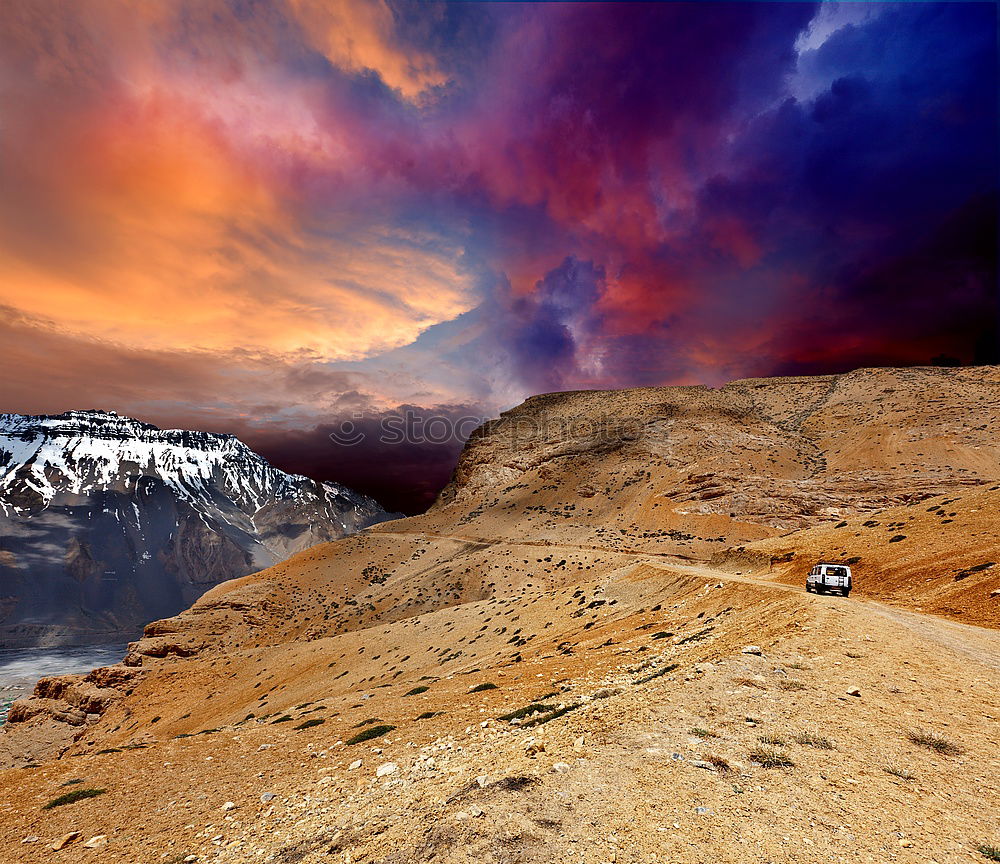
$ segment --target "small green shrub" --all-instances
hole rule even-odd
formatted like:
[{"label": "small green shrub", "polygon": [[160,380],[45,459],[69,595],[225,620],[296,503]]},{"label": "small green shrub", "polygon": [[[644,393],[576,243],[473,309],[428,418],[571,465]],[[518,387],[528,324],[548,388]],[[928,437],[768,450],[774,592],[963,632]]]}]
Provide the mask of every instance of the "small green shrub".
[{"label": "small green shrub", "polygon": [[42,809],[46,810],[105,794],[107,790],[95,788],[86,788],[72,791],[64,794],[48,802]]},{"label": "small green shrub", "polygon": [[695,727],[690,730],[690,734],[699,738],[705,739],[718,737],[718,733],[699,727]]},{"label": "small green shrub", "polygon": [[1000,847],[984,844],[977,845],[977,851],[988,860],[993,861],[1000,862]]},{"label": "small green shrub", "polygon": [[353,736],[345,742],[348,745],[358,744],[384,735],[396,728],[395,726],[387,724],[372,726]]},{"label": "small green shrub", "polygon": [[273,724],[292,721],[293,719],[291,715],[285,714],[270,722]]},{"label": "small green shrub", "polygon": [[498,689],[497,685],[491,682],[486,682],[473,687],[469,692],[470,694],[475,693]]},{"label": "small green shrub", "polygon": [[428,691],[430,689],[429,686],[421,685],[413,688],[403,695],[407,697],[421,694]]},{"label": "small green shrub", "polygon": [[444,712],[426,711],[419,715],[416,719],[419,720],[429,719],[436,716]]},{"label": "small green shrub", "polygon": [[782,679],[778,681],[778,688],[787,691],[798,691],[806,689],[806,685],[800,681],[792,679]]},{"label": "small green shrub", "polygon": [[763,744],[775,747],[782,747],[786,746],[785,740],[778,736],[770,734],[763,734],[758,736],[758,740]]},{"label": "small green shrub", "polygon": [[325,723],[325,718],[311,718],[293,728],[296,730],[302,730],[315,727]]}]

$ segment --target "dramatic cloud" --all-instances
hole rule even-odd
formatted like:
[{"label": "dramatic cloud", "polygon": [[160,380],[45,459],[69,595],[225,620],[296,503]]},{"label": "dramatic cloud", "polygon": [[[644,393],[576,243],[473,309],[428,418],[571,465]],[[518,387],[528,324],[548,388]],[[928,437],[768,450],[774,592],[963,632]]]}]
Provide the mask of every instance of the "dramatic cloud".
[{"label": "dramatic cloud", "polygon": [[0,16],[0,345],[5,361],[1,410],[54,411],[85,404],[141,414],[149,420],[238,430],[284,460],[325,476],[348,477],[389,494],[396,482],[425,503],[457,444],[330,451],[327,431],[345,418],[390,416],[403,404],[486,416],[542,390],[702,382],[712,384],[747,375],[925,362],[942,353],[965,362],[995,360],[998,172],[996,6],[986,3],[685,3],[419,4],[395,0],[206,0],[202,2],[13,0]]}]

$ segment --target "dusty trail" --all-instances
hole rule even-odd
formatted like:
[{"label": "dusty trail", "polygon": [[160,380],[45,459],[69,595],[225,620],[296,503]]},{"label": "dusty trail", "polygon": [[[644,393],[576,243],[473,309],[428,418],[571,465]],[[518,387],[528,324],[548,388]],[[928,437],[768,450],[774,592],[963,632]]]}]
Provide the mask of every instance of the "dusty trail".
[{"label": "dusty trail", "polygon": [[815,603],[841,603],[843,610],[853,614],[871,613],[904,626],[914,634],[950,652],[1000,671],[1000,632],[987,628],[951,621],[937,616],[902,610],[856,594],[846,604],[841,598],[808,594],[802,586],[790,585],[768,579],[723,571],[701,564],[674,563],[668,560],[682,557],[670,553],[658,554],[633,549],[541,540],[492,540],[470,536],[427,532],[381,531],[370,529],[370,533],[405,534],[435,541],[444,540],[486,546],[523,546],[553,549],[565,548],[625,556],[654,567],[722,582],[736,582],[765,586],[770,589],[799,594]]}]

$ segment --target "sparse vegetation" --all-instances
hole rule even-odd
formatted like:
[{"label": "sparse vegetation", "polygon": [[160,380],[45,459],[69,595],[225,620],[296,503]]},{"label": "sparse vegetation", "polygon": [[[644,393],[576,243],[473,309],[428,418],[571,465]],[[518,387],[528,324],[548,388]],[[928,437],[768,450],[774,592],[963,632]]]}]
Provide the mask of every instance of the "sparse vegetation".
[{"label": "sparse vegetation", "polygon": [[42,809],[46,810],[105,794],[107,790],[98,788],[86,788],[84,789],[77,789],[59,796],[45,804]]},{"label": "sparse vegetation", "polygon": [[421,685],[413,688],[403,695],[407,697],[421,694],[426,692],[430,689],[429,686]]},{"label": "sparse vegetation", "polygon": [[699,727],[695,727],[690,730],[690,734],[703,739],[718,737],[718,733]]},{"label": "sparse vegetation", "polygon": [[635,684],[640,684],[647,683],[658,677],[662,676],[679,668],[681,664],[677,663],[672,663],[660,668],[649,674],[636,680]]},{"label": "sparse vegetation", "polygon": [[743,677],[735,679],[734,683],[740,686],[751,687],[762,690],[767,690],[766,684],[749,677]]},{"label": "sparse vegetation", "polygon": [[794,740],[799,744],[825,750],[831,750],[835,749],[834,745],[828,738],[809,732],[805,732],[796,736]]},{"label": "sparse vegetation", "polygon": [[776,747],[781,747],[786,746],[786,741],[779,736],[768,734],[763,734],[757,737],[759,741],[764,744]]},{"label": "sparse vegetation", "polygon": [[353,745],[379,737],[393,730],[397,727],[387,724],[379,724],[365,729],[361,732],[348,739],[345,743],[348,745]]},{"label": "sparse vegetation", "polygon": [[793,679],[782,679],[778,681],[778,688],[787,691],[800,691],[806,689],[806,685],[801,681]]},{"label": "sparse vegetation", "polygon": [[325,722],[325,718],[312,718],[294,727],[297,730],[302,730],[315,727],[321,725]]},{"label": "sparse vegetation", "polygon": [[564,715],[580,707],[582,703],[571,703],[557,708],[549,713],[533,717],[522,724],[522,728],[528,728],[541,725]]},{"label": "sparse vegetation", "polygon": [[797,661],[786,664],[788,669],[793,669],[799,671],[808,670],[809,667],[804,663],[800,661]]},{"label": "sparse vegetation", "polygon": [[783,751],[771,746],[762,745],[750,750],[749,757],[751,761],[757,763],[766,768],[793,767],[794,764],[788,755]]},{"label": "sparse vegetation", "polygon": [[907,738],[913,743],[925,747],[943,755],[954,756],[959,755],[963,752],[962,748],[939,733],[929,730],[918,729],[910,732]]},{"label": "sparse vegetation", "polygon": [[498,689],[497,685],[491,682],[487,682],[474,686],[469,692],[470,694],[475,693]]},{"label": "sparse vegetation", "polygon": [[723,774],[731,772],[732,768],[729,762],[721,756],[713,755],[706,755],[705,760],[713,765],[718,773]]},{"label": "sparse vegetation", "polygon": [[509,721],[526,717],[532,714],[550,712],[556,710],[558,706],[550,704],[540,703],[532,703],[528,705],[497,718],[498,720]]},{"label": "sparse vegetation", "polygon": [[887,773],[903,780],[908,781],[915,779],[915,775],[903,767],[893,764],[890,764],[883,766],[883,770]]},{"label": "sparse vegetation", "polygon": [[292,715],[285,714],[270,722],[274,723],[278,723],[287,722],[293,720]]},{"label": "sparse vegetation", "polygon": [[978,852],[988,860],[1000,862],[1000,847],[986,844],[981,844],[976,847]]},{"label": "sparse vegetation", "polygon": [[426,711],[419,715],[416,719],[418,720],[429,719],[443,713],[444,712]]}]

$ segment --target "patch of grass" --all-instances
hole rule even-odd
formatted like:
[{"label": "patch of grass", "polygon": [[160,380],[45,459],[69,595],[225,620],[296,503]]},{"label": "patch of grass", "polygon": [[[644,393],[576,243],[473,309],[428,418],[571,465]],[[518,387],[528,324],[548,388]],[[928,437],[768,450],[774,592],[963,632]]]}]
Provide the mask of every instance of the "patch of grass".
[{"label": "patch of grass", "polygon": [[61,795],[45,804],[42,809],[46,810],[105,794],[107,790],[98,788],[86,788],[84,789],[78,789]]},{"label": "patch of grass", "polygon": [[655,671],[648,675],[636,680],[635,684],[640,684],[647,683],[658,677],[665,675],[679,668],[681,664],[677,663],[671,663]]},{"label": "patch of grass", "polygon": [[825,750],[831,750],[836,749],[834,745],[828,738],[809,732],[805,732],[795,736],[795,740],[799,744]]},{"label": "patch of grass", "polygon": [[526,717],[532,714],[549,712],[557,710],[557,706],[552,704],[538,703],[532,703],[528,705],[497,718],[498,720],[509,721]]},{"label": "patch of grass", "polygon": [[788,668],[800,671],[807,670],[809,667],[805,663],[798,661],[786,664]]},{"label": "patch of grass", "polygon": [[757,763],[766,768],[779,768],[792,767],[795,765],[786,753],[776,748],[768,746],[758,746],[750,751],[749,756],[752,762]]},{"label": "patch of grass", "polygon": [[710,730],[699,727],[695,727],[690,730],[690,734],[702,739],[713,738],[719,737],[717,733]]},{"label": "patch of grass", "polygon": [[419,715],[416,719],[418,720],[429,719],[445,712],[426,711]]},{"label": "patch of grass", "polygon": [[806,685],[802,681],[791,679],[782,679],[778,681],[778,688],[787,691],[800,691],[806,689]]},{"label": "patch of grass", "polygon": [[667,638],[671,638],[674,634],[670,632],[666,631],[661,631],[656,633],[652,634],[651,639],[655,640]]},{"label": "patch of grass", "polygon": [[770,734],[763,734],[757,737],[762,744],[778,747],[782,747],[786,746],[786,741],[782,738],[778,736]]},{"label": "patch of grass", "polygon": [[767,690],[766,684],[749,677],[742,677],[734,680],[734,683],[740,686],[751,687],[762,690]]},{"label": "patch of grass", "polygon": [[888,764],[883,766],[883,770],[887,773],[903,780],[908,781],[915,779],[915,775],[903,767],[893,764]]},{"label": "patch of grass", "polygon": [[939,733],[930,730],[918,729],[908,733],[908,739],[913,743],[925,747],[943,755],[954,756],[959,755],[963,752],[962,748]]},{"label": "patch of grass", "polygon": [[117,753],[122,752],[122,748],[106,748],[96,752],[96,755],[101,755],[113,753]]},{"label": "patch of grass", "polygon": [[291,715],[285,714],[270,722],[273,724],[292,721],[293,719]]},{"label": "patch of grass", "polygon": [[498,689],[497,685],[491,682],[486,682],[475,686],[469,690],[470,694],[482,692],[492,690]]},{"label": "patch of grass", "polygon": [[351,728],[361,728],[372,724],[379,723],[383,722],[381,718],[373,717],[359,722]]},{"label": "patch of grass", "polygon": [[732,767],[727,760],[720,756],[714,755],[705,755],[705,760],[713,765],[718,773],[722,774],[726,774],[732,771]]},{"label": "patch of grass", "polygon": [[428,691],[430,689],[429,686],[421,685],[413,688],[404,694],[405,697],[407,697],[421,694]]},{"label": "patch of grass", "polygon": [[73,778],[62,783],[61,786],[70,786],[79,784],[85,781],[81,778]]},{"label": "patch of grass", "polygon": [[986,844],[979,844],[976,848],[978,852],[988,860],[993,861],[1000,862],[1000,847]]},{"label": "patch of grass", "polygon": [[348,745],[353,745],[377,738],[388,733],[397,727],[387,724],[379,724],[365,729],[361,732],[348,739],[345,743]]},{"label": "patch of grass", "polygon": [[302,730],[315,727],[325,723],[325,718],[312,718],[294,727],[297,730]]}]

